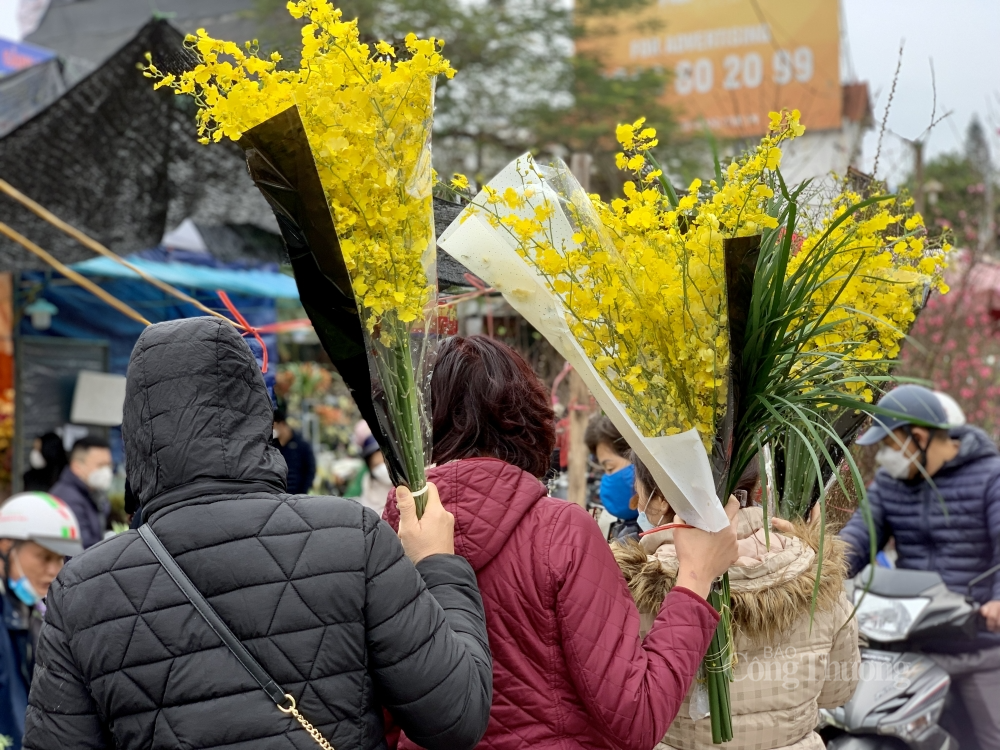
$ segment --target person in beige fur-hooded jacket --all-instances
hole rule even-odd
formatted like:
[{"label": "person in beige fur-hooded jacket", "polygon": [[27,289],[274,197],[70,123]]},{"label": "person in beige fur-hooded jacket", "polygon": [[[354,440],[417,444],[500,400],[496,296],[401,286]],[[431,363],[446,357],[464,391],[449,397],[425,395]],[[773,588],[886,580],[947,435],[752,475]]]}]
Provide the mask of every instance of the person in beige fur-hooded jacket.
[{"label": "person in beige fur-hooded jacket", "polygon": [[[771,531],[769,548],[765,541],[762,507],[750,507],[740,511],[739,541],[740,557],[729,571],[732,600],[732,617],[737,656],[731,688],[731,703],[734,737],[730,750],[822,750],[823,744],[815,730],[819,709],[841,706],[855,693],[860,662],[857,625],[843,587],[845,568],[843,543],[828,534],[823,544],[822,566],[818,566],[819,528],[815,525],[782,523],[783,532]],[[677,562],[670,530],[647,533],[638,543],[616,544],[613,549],[643,618],[643,633],[676,579]],[[688,693],[672,726],[655,750],[713,750],[711,727],[707,715],[707,690],[696,682]],[[636,486],[640,510],[663,525],[674,517],[659,491],[645,489],[653,480],[643,466],[636,465]],[[812,608],[817,569],[820,577],[818,595]]]}]

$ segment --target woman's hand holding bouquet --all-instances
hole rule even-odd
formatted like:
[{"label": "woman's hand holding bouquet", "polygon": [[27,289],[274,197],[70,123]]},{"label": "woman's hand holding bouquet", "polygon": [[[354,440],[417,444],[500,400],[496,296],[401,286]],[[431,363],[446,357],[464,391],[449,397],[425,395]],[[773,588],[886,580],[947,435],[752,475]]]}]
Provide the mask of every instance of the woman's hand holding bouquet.
[{"label": "woman's hand holding bouquet", "polygon": [[717,532],[709,532],[696,528],[677,527],[674,531],[673,539],[679,563],[677,581],[676,585],[687,589],[707,600],[713,583],[728,571],[731,565],[736,562],[738,555],[737,534],[739,503],[734,496],[730,496],[729,501],[725,508],[726,513],[730,520],[730,525]]}]

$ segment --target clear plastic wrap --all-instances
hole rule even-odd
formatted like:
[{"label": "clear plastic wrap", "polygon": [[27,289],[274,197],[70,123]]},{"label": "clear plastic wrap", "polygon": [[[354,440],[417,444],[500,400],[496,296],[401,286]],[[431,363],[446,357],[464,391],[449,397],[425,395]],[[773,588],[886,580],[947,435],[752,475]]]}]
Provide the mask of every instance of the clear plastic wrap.
[{"label": "clear plastic wrap", "polygon": [[[425,486],[424,468],[431,455],[430,376],[438,335],[436,311],[436,259],[430,167],[430,122],[432,98],[427,96],[427,117],[409,124],[408,137],[421,139],[420,158],[390,165],[378,162],[375,175],[402,171],[396,208],[405,211],[405,220],[381,224],[379,232],[368,232],[364,241],[382,243],[384,255],[361,254],[355,241],[341,242],[335,227],[337,192],[322,182],[321,175],[330,168],[322,149],[311,144],[297,107],[293,106],[248,131],[241,140],[252,178],[272,206],[283,234],[304,305],[325,347],[352,390],[382,447],[394,482],[418,490]],[[381,294],[365,299],[369,289],[377,289]]]},{"label": "clear plastic wrap", "polygon": [[[204,28],[184,39],[198,64],[178,74],[159,69],[149,54],[142,73],[160,87],[195,98],[199,140],[206,144],[229,138],[242,144],[252,176],[274,210],[288,247],[306,308],[332,358],[348,365],[353,374],[355,395],[364,384],[357,370],[359,356],[368,362],[372,431],[378,435],[394,482],[409,485],[417,499],[417,514],[422,513],[425,467],[430,454],[429,378],[437,330],[434,226],[430,142],[436,76],[456,73],[441,53],[443,41],[407,34],[401,45],[363,42],[357,25],[326,0],[299,0],[286,6],[293,19],[305,19],[299,68],[283,67],[281,53],[262,54],[256,41],[239,44],[210,37]],[[364,411],[368,397],[358,397]]]}]

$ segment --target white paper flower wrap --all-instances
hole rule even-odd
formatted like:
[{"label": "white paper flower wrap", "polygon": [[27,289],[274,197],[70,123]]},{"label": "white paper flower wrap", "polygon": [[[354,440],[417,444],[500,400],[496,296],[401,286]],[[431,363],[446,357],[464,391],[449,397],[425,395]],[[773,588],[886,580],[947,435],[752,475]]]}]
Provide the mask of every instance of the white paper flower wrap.
[{"label": "white paper flower wrap", "polygon": [[[502,293],[507,302],[538,330],[575,369],[628,443],[649,469],[671,506],[684,521],[707,531],[719,531],[730,523],[716,492],[708,455],[695,428],[672,436],[644,437],[569,330],[564,303],[557,294],[549,289],[543,276],[519,254],[517,239],[504,227],[491,227],[484,210],[469,206],[448,228],[439,239],[439,245],[488,284]],[[489,183],[489,187],[501,195],[510,187],[527,197],[521,209],[510,209],[503,204],[496,204],[502,213],[515,213],[527,218],[533,216],[535,207],[549,201],[551,205],[561,206],[560,196],[537,174],[542,170],[532,164],[530,154],[514,160]],[[574,228],[561,208],[552,218],[553,234],[568,247],[573,245]],[[488,195],[484,189],[472,203],[486,206]]]}]

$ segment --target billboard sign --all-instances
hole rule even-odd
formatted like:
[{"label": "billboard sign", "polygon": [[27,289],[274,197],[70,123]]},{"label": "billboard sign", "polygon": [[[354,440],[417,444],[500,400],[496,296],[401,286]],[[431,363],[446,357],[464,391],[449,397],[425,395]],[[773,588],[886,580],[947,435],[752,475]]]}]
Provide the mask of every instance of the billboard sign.
[{"label": "billboard sign", "polygon": [[813,131],[841,128],[841,92],[839,70],[839,21],[837,0],[655,0],[648,8],[602,19],[578,48],[583,52],[597,55],[611,74],[622,74],[639,68],[662,67],[673,72],[664,101],[675,109],[681,126],[688,131],[703,128],[706,124],[717,134],[730,137],[759,136],[766,132],[769,111],[798,108],[802,113],[802,122]]}]

